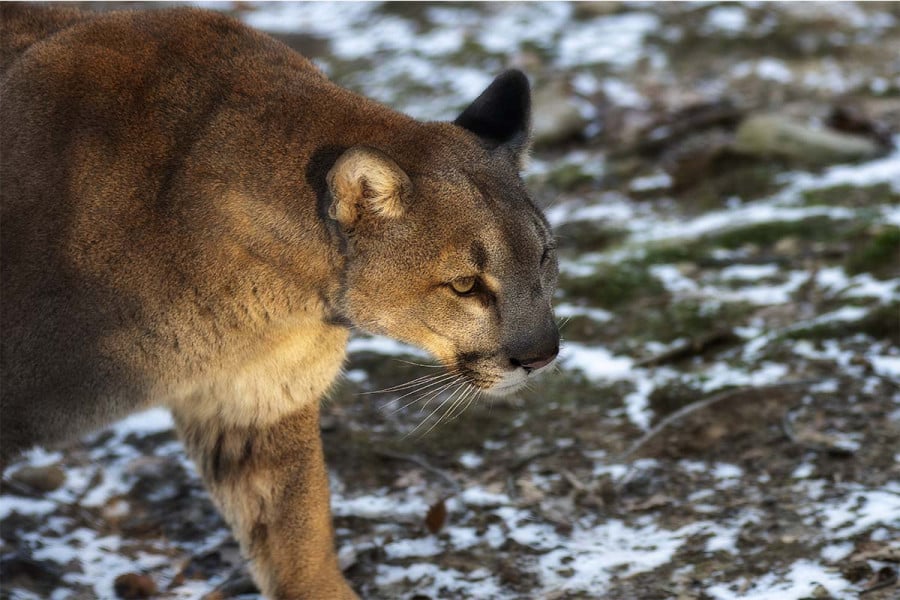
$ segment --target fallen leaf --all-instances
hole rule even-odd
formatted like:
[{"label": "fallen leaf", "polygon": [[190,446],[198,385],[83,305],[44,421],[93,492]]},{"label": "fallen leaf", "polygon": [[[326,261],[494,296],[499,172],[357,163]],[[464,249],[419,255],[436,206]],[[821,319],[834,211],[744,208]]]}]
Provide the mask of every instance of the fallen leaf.
[{"label": "fallen leaf", "polygon": [[446,521],[447,515],[447,510],[445,500],[443,498],[430,506],[425,518],[425,525],[430,533],[435,534],[439,532],[443,527]]}]

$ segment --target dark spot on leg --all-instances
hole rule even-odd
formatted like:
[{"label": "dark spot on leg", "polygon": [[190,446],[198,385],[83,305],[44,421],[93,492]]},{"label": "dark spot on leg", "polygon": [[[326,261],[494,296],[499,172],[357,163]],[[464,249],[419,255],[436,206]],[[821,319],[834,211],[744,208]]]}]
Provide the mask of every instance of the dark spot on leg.
[{"label": "dark spot on leg", "polygon": [[246,430],[245,437],[241,459],[241,464],[246,465],[250,460],[252,456],[254,440],[252,430]]},{"label": "dark spot on leg", "polygon": [[217,437],[210,459],[212,481],[217,483],[220,482],[223,476],[223,457],[222,457],[224,437],[225,433],[220,433]]}]

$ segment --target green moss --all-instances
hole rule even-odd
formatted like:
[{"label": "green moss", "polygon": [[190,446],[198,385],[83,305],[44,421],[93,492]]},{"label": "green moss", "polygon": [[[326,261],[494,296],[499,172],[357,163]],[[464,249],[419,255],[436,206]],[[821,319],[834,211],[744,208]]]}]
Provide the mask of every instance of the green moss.
[{"label": "green moss", "polygon": [[641,297],[662,295],[666,293],[663,284],[650,273],[646,266],[634,261],[628,261],[613,265],[603,265],[592,275],[581,277],[561,276],[560,285],[567,297],[587,300],[591,305],[609,309],[614,309]]},{"label": "green moss", "polygon": [[443,59],[447,64],[458,65],[468,65],[472,66],[479,65],[486,65],[496,54],[487,49],[476,39],[472,36],[467,36],[459,49],[444,56]]},{"label": "green moss", "polygon": [[749,225],[728,230],[709,236],[706,241],[714,245],[730,249],[736,249],[749,244],[764,246],[772,245],[784,238],[791,237],[812,241],[829,241],[838,237],[846,225],[825,216],[815,216],[810,218],[791,221],[773,221]]},{"label": "green moss", "polygon": [[724,303],[717,306],[711,306],[695,300],[686,300],[670,303],[658,309],[644,309],[632,320],[626,334],[640,341],[658,341],[666,343],[683,338],[694,340],[710,334],[716,331],[732,327],[740,323],[755,308],[749,304],[737,302]]},{"label": "green moss", "polygon": [[641,260],[645,265],[668,264],[683,262],[702,262],[708,259],[714,248],[738,249],[748,245],[771,246],[788,237],[811,242],[839,242],[858,237],[865,224],[861,222],[835,220],[825,216],[815,216],[804,219],[789,221],[771,221],[747,225],[715,232],[694,240],[681,240],[647,246]]},{"label": "green moss", "polygon": [[709,251],[708,245],[702,241],[683,240],[676,243],[667,243],[650,245],[645,249],[641,261],[646,265],[692,262],[696,263],[706,256]]},{"label": "green moss", "polygon": [[896,202],[897,195],[889,183],[880,183],[875,185],[865,186],[858,186],[846,184],[823,188],[806,190],[801,194],[805,205],[827,205],[847,207],[860,207],[875,206]]},{"label": "green moss", "polygon": [[563,164],[547,174],[546,179],[547,184],[561,191],[569,191],[591,185],[597,181],[597,177],[589,173],[585,172],[581,165],[572,163],[567,164]]},{"label": "green moss", "polygon": [[845,269],[852,274],[868,272],[878,276],[889,277],[896,277],[900,272],[900,228],[891,226],[884,229],[875,235],[865,244],[851,252],[845,262]]},{"label": "green moss", "polygon": [[605,385],[590,381],[580,372],[575,370],[557,372],[540,377],[532,386],[533,394],[524,395],[523,399],[531,411],[536,412],[539,419],[548,409],[544,400],[551,400],[557,407],[583,409],[586,405],[593,412],[603,413],[612,408],[621,407],[623,397],[632,391],[632,384],[625,382],[614,382]]},{"label": "green moss", "polygon": [[803,340],[820,341],[830,339],[841,339],[858,334],[864,334],[876,339],[889,341],[894,344],[900,344],[900,303],[885,304],[874,308],[860,319],[853,321],[835,321],[822,323],[789,331],[783,337],[790,340]]}]

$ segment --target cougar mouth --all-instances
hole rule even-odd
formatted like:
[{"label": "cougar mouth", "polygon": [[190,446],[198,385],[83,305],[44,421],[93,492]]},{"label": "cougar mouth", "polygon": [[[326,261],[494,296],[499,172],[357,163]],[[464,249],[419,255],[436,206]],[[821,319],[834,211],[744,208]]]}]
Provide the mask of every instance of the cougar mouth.
[{"label": "cougar mouth", "polygon": [[459,356],[453,369],[460,373],[473,385],[485,394],[498,397],[507,396],[523,388],[533,375],[544,371],[551,366],[552,362],[538,369],[530,369],[510,364],[508,368],[504,370],[495,362],[499,354],[470,354]]},{"label": "cougar mouth", "polygon": [[491,387],[483,390],[488,395],[500,397],[510,395],[523,388],[527,381],[527,375],[518,374],[515,370],[503,378],[497,383]]}]

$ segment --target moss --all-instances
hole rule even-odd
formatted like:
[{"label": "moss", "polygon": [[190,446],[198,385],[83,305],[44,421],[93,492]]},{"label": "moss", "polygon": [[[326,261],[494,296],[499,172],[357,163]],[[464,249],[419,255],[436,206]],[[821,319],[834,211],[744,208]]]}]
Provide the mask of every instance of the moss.
[{"label": "moss", "polygon": [[895,345],[900,344],[900,303],[894,303],[877,306],[860,319],[853,321],[832,321],[792,330],[786,333],[782,338],[790,340],[803,340],[820,341],[830,339],[843,339],[858,334],[863,334],[875,339],[888,341]]},{"label": "moss", "polygon": [[900,269],[900,228],[891,226],[884,229],[875,235],[865,244],[851,252],[845,262],[845,268],[849,273],[854,274],[865,272],[869,272],[874,275],[888,278],[898,276]]},{"label": "moss", "polygon": [[735,326],[754,310],[753,306],[745,303],[733,302],[712,306],[692,299],[668,304],[657,310],[650,309],[642,310],[638,318],[634,318],[626,334],[642,341],[658,341],[666,343],[682,338],[697,339],[713,332]]},{"label": "moss", "polygon": [[531,396],[543,399],[551,399],[558,407],[575,408],[580,412],[586,407],[590,407],[591,411],[603,413],[612,408],[621,407],[624,396],[631,392],[632,383],[624,382],[614,382],[604,385],[591,381],[576,369],[569,371],[562,371],[542,377],[533,384],[533,392],[524,396],[526,405],[541,415],[547,410],[547,402],[535,401]]},{"label": "moss", "polygon": [[486,48],[473,36],[466,36],[461,47],[456,51],[446,54],[443,59],[447,64],[460,65],[480,65],[484,66],[498,55],[490,51]]},{"label": "moss", "polygon": [[645,250],[641,259],[642,262],[647,265],[680,263],[691,262],[698,262],[707,256],[709,249],[705,243],[701,241],[683,240],[678,243],[667,243],[650,245]]},{"label": "moss", "polygon": [[772,245],[784,238],[791,237],[812,241],[828,241],[837,238],[846,225],[825,216],[815,216],[810,218],[791,221],[772,221],[744,226],[728,230],[707,237],[708,242],[717,246],[732,249],[736,249],[749,244],[764,246]]},{"label": "moss", "polygon": [[826,205],[846,207],[858,207],[876,206],[895,202],[897,195],[889,183],[880,183],[875,185],[865,186],[858,186],[846,184],[816,189],[806,190],[802,193],[803,203],[807,205]]},{"label": "moss", "polygon": [[634,261],[628,261],[618,264],[600,266],[594,274],[582,277],[561,276],[560,285],[567,297],[584,299],[594,306],[610,309],[614,309],[641,297],[662,295],[666,293],[663,284],[647,270],[646,266]]},{"label": "moss", "polygon": [[547,184],[561,191],[569,191],[591,185],[597,181],[597,177],[589,173],[585,172],[581,165],[570,163],[568,164],[563,164],[547,174],[546,179]]},{"label": "moss", "polygon": [[681,240],[653,245],[647,247],[641,260],[644,264],[667,264],[683,262],[704,262],[715,248],[738,249],[747,245],[771,246],[783,239],[790,237],[805,241],[816,242],[842,241],[857,236],[864,223],[834,220],[826,216],[815,216],[804,219],[788,221],[770,221],[742,226],[711,233],[694,240]]}]

